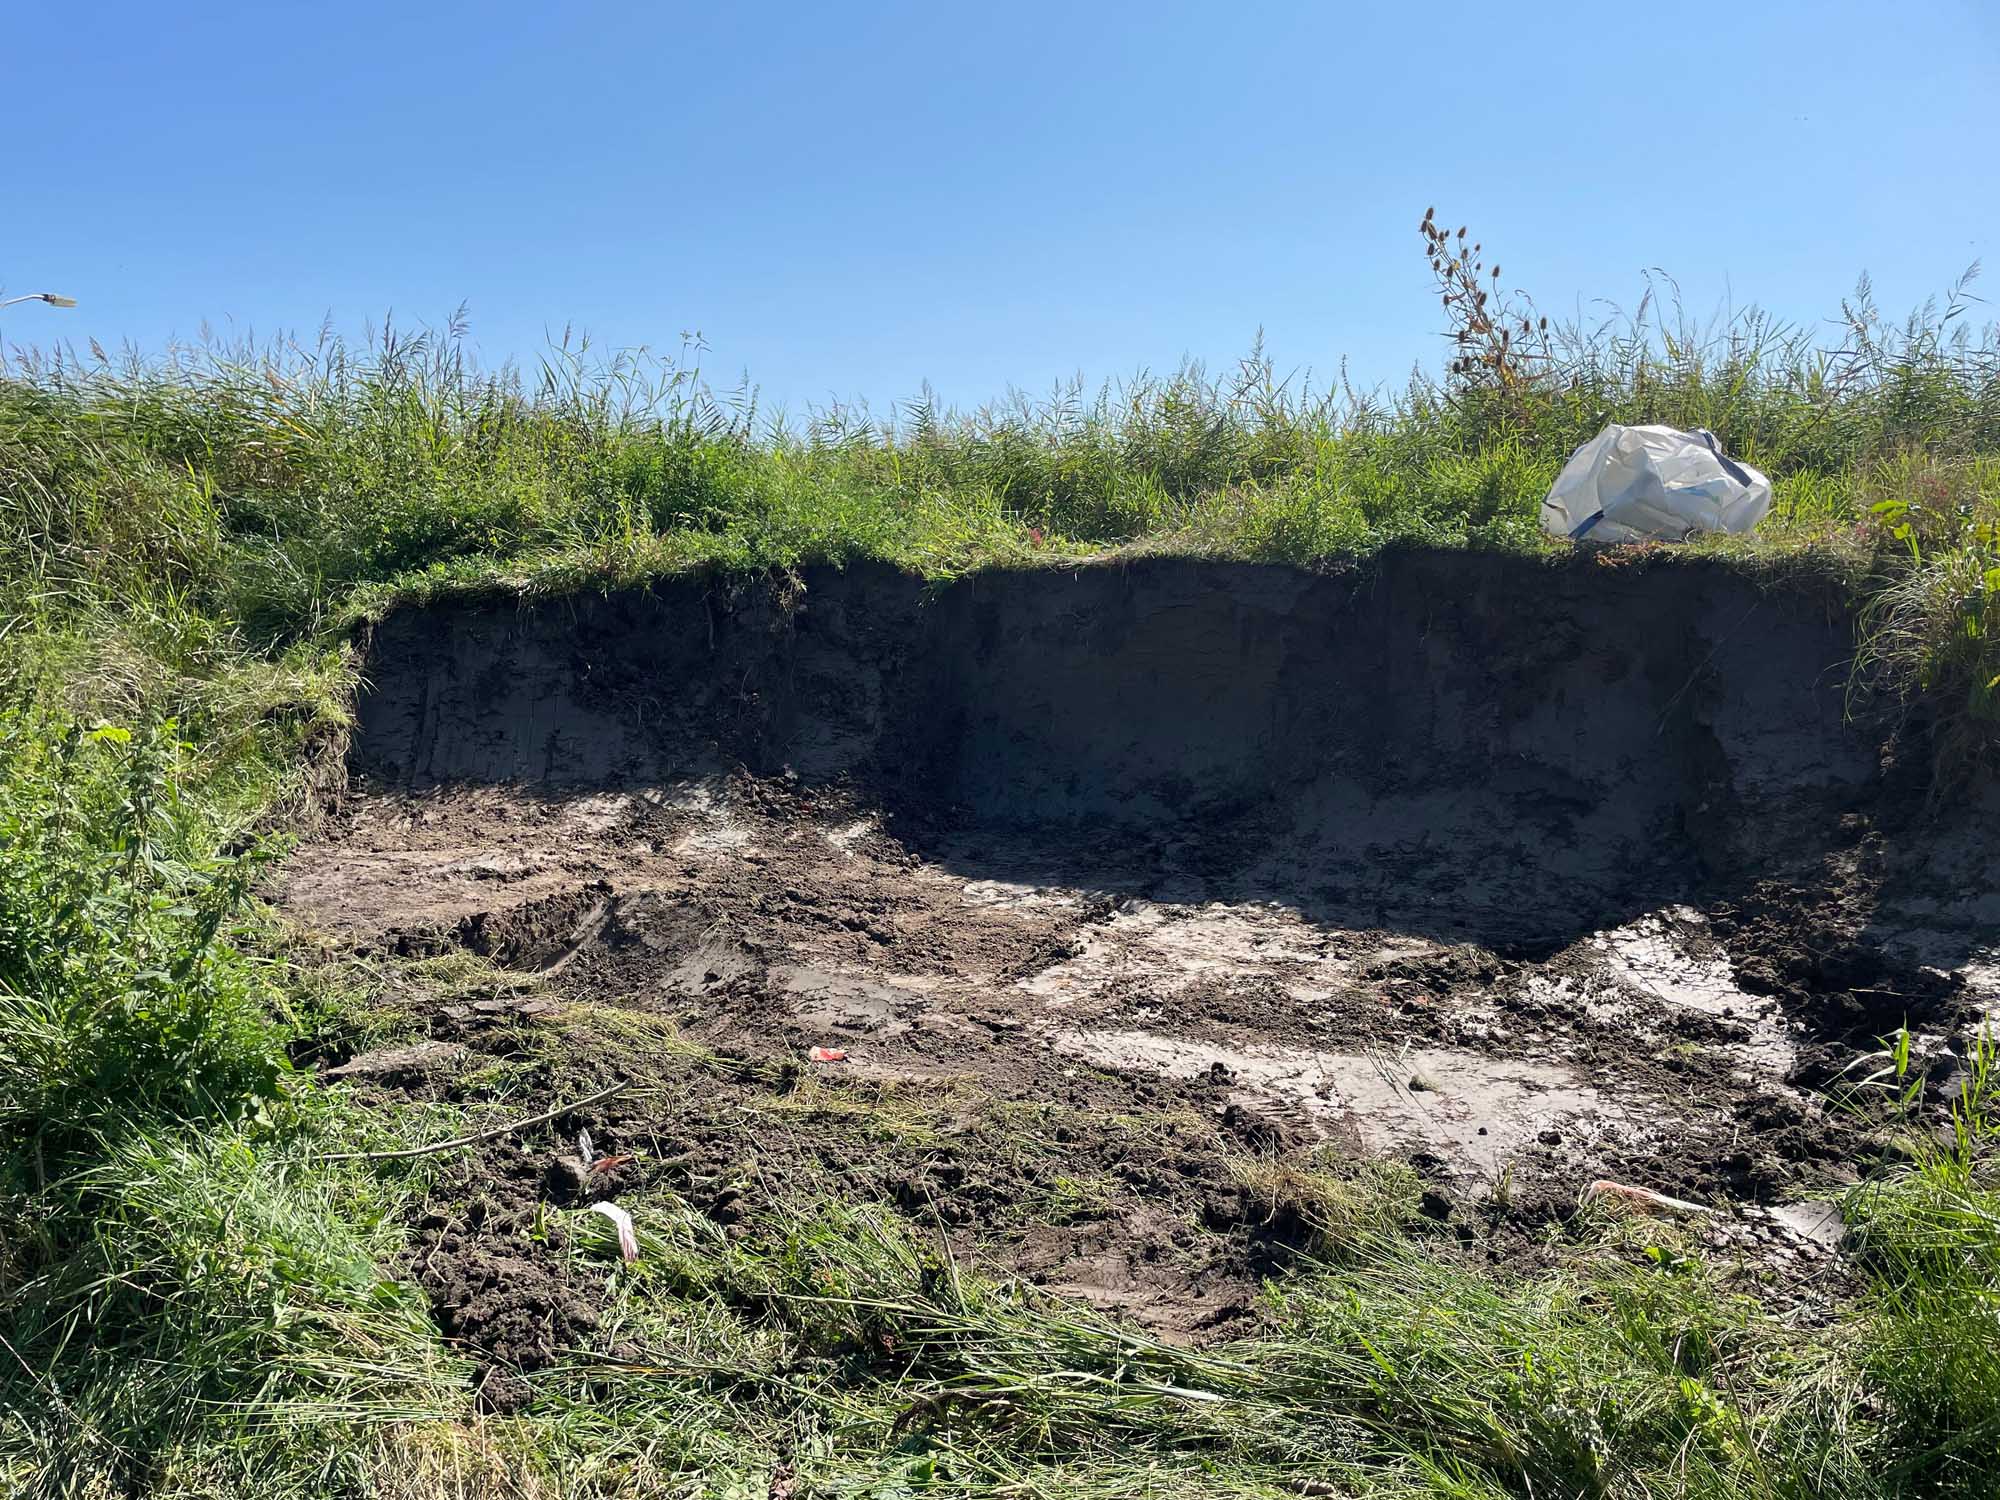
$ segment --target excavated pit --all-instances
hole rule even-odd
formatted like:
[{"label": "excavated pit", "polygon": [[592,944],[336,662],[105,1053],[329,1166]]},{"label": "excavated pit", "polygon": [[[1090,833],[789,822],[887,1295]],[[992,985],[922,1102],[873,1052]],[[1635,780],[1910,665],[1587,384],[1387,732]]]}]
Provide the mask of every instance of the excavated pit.
[{"label": "excavated pit", "polygon": [[[1851,1178],[1877,1123],[1846,1086],[1881,1036],[1908,1022],[1943,1093],[2000,971],[2000,805],[1982,792],[1944,824],[1924,809],[1921,746],[1845,715],[1852,618],[1826,582],[1759,579],[1718,561],[1641,552],[1548,561],[1412,550],[1339,575],[1165,558],[974,576],[938,587],[877,566],[740,582],[690,577],[608,595],[398,610],[370,631],[346,797],[283,877],[293,910],[353,944],[415,955],[462,947],[541,978],[540,995],[660,1016],[727,1056],[806,1068],[828,1090],[971,1088],[989,1103],[1067,1111],[1053,1159],[1003,1166],[973,1125],[861,1183],[934,1211],[972,1247],[1014,1270],[1187,1337],[1234,1325],[1274,1227],[1240,1187],[1244,1157],[1390,1155],[1412,1161],[1450,1203],[1546,1218],[1602,1176],[1713,1204],[1754,1237],[1805,1254],[1789,1201]],[[850,1145],[760,1128],[755,1101],[701,1089],[599,1129],[696,1141],[699,1156],[851,1167]],[[1020,1208],[1052,1180],[1108,1183],[1082,1222],[1056,1225]],[[1142,1165],[1110,1124],[1136,1115],[1195,1132]],[[475,1043],[482,1016],[453,1006],[433,1034]]]}]

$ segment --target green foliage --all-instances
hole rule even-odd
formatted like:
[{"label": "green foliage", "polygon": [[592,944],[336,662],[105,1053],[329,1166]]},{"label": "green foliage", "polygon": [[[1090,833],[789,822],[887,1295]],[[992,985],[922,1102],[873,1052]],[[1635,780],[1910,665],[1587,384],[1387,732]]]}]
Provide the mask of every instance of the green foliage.
[{"label": "green foliage", "polygon": [[2000,755],[2000,458],[1985,456],[1946,466],[1913,454],[1877,465],[1866,481],[1866,493],[1884,496],[1868,506],[1872,522],[1886,531],[1902,555],[1869,601],[1864,616],[1863,679],[1933,720],[1933,739],[1946,786],[1981,768],[1991,769]]},{"label": "green foliage", "polygon": [[114,1121],[231,1118],[275,1096],[280,1067],[266,1022],[267,1000],[251,967],[227,941],[226,926],[241,910],[255,860],[210,858],[199,850],[200,829],[184,804],[178,774],[183,750],[172,722],[132,730],[112,725],[55,727],[29,713],[0,716],[0,1138],[33,1140],[39,1162],[66,1161]]},{"label": "green foliage", "polygon": [[[251,1473],[283,1452],[294,1474],[311,1472],[339,1452],[302,1443],[307,1429],[349,1429],[378,1410],[399,1416],[443,1378],[441,1359],[420,1300],[385,1281],[381,1266],[394,1238],[386,1201],[368,1184],[273,1157],[273,1141],[314,1123],[284,1104],[283,1001],[239,940],[258,854],[215,854],[229,780],[198,760],[172,720],[86,726],[19,693],[0,716],[0,1342],[0,1489],[17,1494],[113,1494],[153,1485],[244,1493]],[[215,1416],[239,1405],[285,1422],[252,1462],[241,1449],[240,1423]]]},{"label": "green foliage", "polygon": [[[1990,766],[2000,743],[2000,352],[1969,324],[1967,289],[1889,325],[1862,286],[1831,340],[1752,310],[1705,329],[1650,292],[1630,318],[1549,326],[1432,225],[1455,345],[1450,369],[1387,394],[1315,389],[1280,376],[1260,349],[1220,377],[1198,368],[954,413],[927,393],[884,422],[841,408],[761,430],[752,393],[711,393],[692,347],[672,362],[560,346],[530,371],[473,369],[459,329],[262,349],[204,346],[151,360],[32,359],[0,370],[0,1186],[0,1489],[26,1494],[772,1494],[781,1457],[806,1495],[1283,1493],[1840,1495],[1985,1493],[2000,1440],[2000,1232],[1985,1081],[1961,1105],[1957,1143],[1855,1196],[1867,1286],[1833,1330],[1792,1331],[1708,1279],[1698,1256],[1662,1243],[1631,1264],[1603,1253],[1502,1282],[1410,1243],[1411,1181],[1263,1166],[1245,1179],[1269,1214],[1296,1215],[1327,1263],[1273,1291],[1261,1337],[1206,1351],[1157,1345],[1037,1291],[985,1282],[890,1214],[809,1201],[774,1239],[736,1243],[676,1202],[636,1203],[646,1259],[618,1276],[613,1312],[644,1360],[551,1370],[518,1422],[468,1423],[468,1392],[409,1293],[386,1277],[399,1249],[394,1191],[310,1156],[338,1126],[312,1091],[287,1089],[287,1017],[300,1002],[247,895],[258,857],[245,829],[341,731],[350,679],[337,627],[394,600],[489,587],[548,594],[696,567],[755,569],[875,558],[938,575],[1130,546],[1314,565],[1397,542],[1538,550],[1537,504],[1566,455],[1608,419],[1708,427],[1778,484],[1761,552],[1809,547],[1847,559],[1869,593],[1856,690],[1925,723],[1948,777]],[[1089,1193],[1059,1186],[1051,1201],[1088,1217]]]},{"label": "green foliage", "polygon": [[1853,530],[1898,549],[1898,516],[1870,508],[1883,500],[1930,508],[1926,481],[1989,495],[2000,442],[2000,354],[1966,322],[1966,288],[1897,326],[1884,325],[1863,286],[1834,345],[1752,309],[1707,330],[1648,295],[1627,320],[1533,332],[1533,360],[1514,350],[1505,392],[1465,360],[1392,394],[1316,390],[1281,377],[1260,347],[1222,377],[1194,365],[1090,393],[1075,385],[961,414],[926,392],[886,421],[840,407],[760,432],[750,395],[716,398],[695,362],[626,355],[601,363],[584,347],[555,349],[533,375],[471,368],[456,324],[435,335],[383,331],[361,346],[177,349],[158,361],[29,360],[0,381],[0,579],[23,585],[36,610],[167,593],[261,636],[305,631],[340,608],[347,589],[467,562],[499,573],[527,558],[671,542],[663,557],[763,566],[872,556],[942,572],[1043,549],[1150,542],[1309,562],[1407,539],[1454,545],[1540,546],[1536,504],[1563,458],[1608,419],[1706,426],[1779,480],[1778,532]]},{"label": "green foliage", "polygon": [[387,1274],[398,1240],[398,1198],[375,1183],[324,1167],[307,1172],[249,1131],[211,1126],[201,1132],[130,1129],[107,1144],[103,1160],[53,1193],[0,1200],[0,1227],[9,1249],[0,1262],[6,1344],[19,1358],[0,1372],[0,1491],[24,1495],[330,1493],[329,1479],[356,1464],[354,1433],[375,1424],[415,1420],[452,1410],[463,1401],[464,1375],[441,1353],[420,1295]]},{"label": "green foliage", "polygon": [[369,591],[528,581],[546,588],[628,580],[665,567],[753,568],[877,558],[935,574],[1126,544],[1311,565],[1393,543],[1542,548],[1537,504],[1565,457],[1607,420],[1705,426],[1777,481],[1768,538],[1815,543],[1876,560],[1859,692],[1923,709],[1938,727],[1942,770],[1962,774],[2000,744],[2000,652],[1990,611],[2000,433],[2000,346],[1972,326],[1967,283],[1897,325],[1881,318],[1865,282],[1843,309],[1835,340],[1750,309],[1706,328],[1650,289],[1629,318],[1549,325],[1456,237],[1427,228],[1458,351],[1441,380],[1418,375],[1398,393],[1319,390],[1280,375],[1260,347],[1221,377],[1194,365],[1090,393],[1075,385],[967,413],[946,410],[928,390],[885,421],[841,407],[760,431],[751,392],[718,398],[703,381],[695,346],[674,360],[559,346],[532,371],[474,369],[456,321],[437,334],[381,330],[363,344],[177,349],[154,361],[31,357],[0,373],[0,582],[20,623],[43,630],[88,613],[202,621],[249,646],[310,637]]},{"label": "green foliage", "polygon": [[[1979,1495],[1984,1476],[1969,1458],[1917,1445],[1966,1412],[1904,1409],[1869,1308],[1835,1330],[1789,1330],[1668,1242],[1630,1260],[1586,1242],[1529,1275],[1490,1277],[1387,1228],[1362,1229],[1352,1189],[1343,1186],[1344,1261],[1274,1282],[1256,1335],[1203,1349],[1162,1342],[1040,1292],[985,1279],[887,1210],[804,1201],[771,1238],[731,1243],[700,1215],[671,1200],[633,1204],[644,1260],[620,1276],[611,1311],[636,1353],[623,1369],[580,1363],[547,1373],[527,1419],[533,1458],[585,1496],[636,1492],[757,1493],[782,1460],[804,1494],[1076,1494],[1298,1494],[1838,1497],[1910,1492]],[[581,1253],[615,1254],[580,1214]],[[1401,1189],[1385,1180],[1362,1193],[1389,1207]],[[1971,1359],[1979,1328],[1967,1327],[1955,1347]]]},{"label": "green foliage", "polygon": [[[1862,1359],[1893,1430],[1891,1479],[1900,1493],[1990,1493],[2000,1446],[2000,1161],[2000,1037],[1989,1027],[1978,1035],[1950,1106],[1948,1130],[1918,1135],[1914,1161],[1855,1190],[1846,1208],[1855,1225],[1858,1254],[1870,1275],[1877,1309],[1865,1332]],[[1911,1072],[1907,1031],[1894,1051],[1895,1081],[1906,1104],[1915,1104],[1923,1085]]]}]

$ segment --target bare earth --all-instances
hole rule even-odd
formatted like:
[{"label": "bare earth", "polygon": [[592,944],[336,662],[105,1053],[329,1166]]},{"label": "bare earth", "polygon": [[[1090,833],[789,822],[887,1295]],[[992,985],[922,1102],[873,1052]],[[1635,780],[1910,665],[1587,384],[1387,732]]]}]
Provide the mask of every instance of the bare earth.
[{"label": "bare earth", "polygon": [[[1498,576],[1420,556],[1361,587],[1272,570],[1159,567],[986,582],[982,596],[939,600],[891,574],[809,576],[798,592],[720,596],[696,583],[539,613],[495,606],[393,618],[375,636],[349,791],[283,872],[282,897],[301,920],[356,948],[416,957],[465,947],[539,983],[433,1006],[428,1049],[348,1063],[341,1087],[446,1094],[534,1027],[574,1060],[574,1075],[644,1083],[587,1119],[598,1149],[634,1156],[600,1192],[672,1191],[739,1233],[801,1183],[898,1202],[985,1263],[1185,1339],[1243,1331],[1260,1278],[1303,1245],[1306,1229],[1242,1185],[1244,1160],[1392,1158],[1415,1166],[1440,1240],[1490,1258],[1527,1257],[1598,1178],[1639,1185],[1713,1207],[1704,1231],[1803,1315],[1843,1274],[1825,1199],[1878,1147],[1876,1118],[1849,1094],[1883,1036],[1908,1019],[1919,1063],[1947,1093],[1970,1030],[1995,999],[1989,840],[1927,832],[1883,749],[1839,716],[1838,622],[1812,598],[1784,600],[1688,567]],[[592,1337],[591,1295],[524,1238],[523,1214],[552,1194],[547,1144],[500,1141],[464,1169],[481,1212],[433,1215],[420,1267],[448,1331],[514,1370]],[[1501,596],[1519,586],[1551,600],[1539,617]]]}]

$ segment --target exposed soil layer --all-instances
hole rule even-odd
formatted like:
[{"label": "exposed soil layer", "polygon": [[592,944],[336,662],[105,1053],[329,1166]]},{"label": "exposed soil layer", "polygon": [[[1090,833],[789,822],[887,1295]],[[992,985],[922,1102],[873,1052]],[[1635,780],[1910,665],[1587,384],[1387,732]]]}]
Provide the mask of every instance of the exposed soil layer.
[{"label": "exposed soil layer", "polygon": [[1703,559],[1613,553],[1562,562],[1402,552],[1347,576],[1171,560],[973,577],[944,588],[870,568],[734,585],[690,578],[605,597],[400,611],[371,632],[347,798],[284,874],[291,907],[354,944],[413,956],[462,948],[540,979],[531,992],[441,1003],[428,1018],[435,1046],[347,1070],[342,1087],[454,1093],[484,1059],[551,1055],[522,1032],[557,1040],[563,1081],[632,1075],[647,1087],[582,1122],[621,1163],[617,1181],[564,1181],[544,1136],[491,1144],[467,1163],[470,1202],[427,1223],[419,1265],[447,1331],[494,1362],[493,1405],[511,1400],[509,1379],[592,1337],[590,1278],[525,1231],[538,1201],[670,1193],[744,1234],[801,1182],[895,1202],[975,1257],[1186,1338],[1240,1329],[1260,1276],[1327,1227],[1269,1192],[1272,1164],[1405,1160],[1426,1188],[1412,1226],[1477,1254],[1520,1256],[1601,1177],[1709,1204],[1707,1229],[1776,1286],[1835,1271],[1822,1214],[1786,1206],[1848,1179],[1879,1142],[1858,1062],[1905,1022],[1942,1097],[1990,987],[2000,920],[2000,815],[1979,805],[1934,823],[1910,784],[1921,755],[1843,715],[1851,621],[1823,583],[1773,584]]}]

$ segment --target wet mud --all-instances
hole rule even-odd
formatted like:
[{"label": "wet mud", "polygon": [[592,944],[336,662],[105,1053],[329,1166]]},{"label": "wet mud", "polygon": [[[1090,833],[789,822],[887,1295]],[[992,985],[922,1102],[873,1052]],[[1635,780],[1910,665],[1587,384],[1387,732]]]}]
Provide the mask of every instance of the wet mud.
[{"label": "wet mud", "polygon": [[[333,1086],[452,1095],[483,1059],[533,1055],[568,1081],[633,1077],[647,1086],[577,1122],[631,1162],[605,1192],[671,1193],[738,1235],[802,1186],[894,1203],[997,1271],[1085,1299],[1175,1338],[1216,1338],[1247,1327],[1260,1277],[1315,1247],[1309,1226],[1255,1188],[1254,1163],[1406,1162],[1424,1186],[1411,1230],[1492,1258],[1526,1257],[1601,1178],[1700,1202],[1774,1294],[1839,1269],[1822,1202],[1884,1150],[1884,1100],[1860,1086],[1885,1035],[1908,1025],[1919,1065],[1946,1092],[2000,975],[2000,807],[1984,792],[1942,822],[1923,800],[1921,728],[1852,723],[1843,692],[1853,624],[1827,584],[1754,580],[1717,562],[1650,555],[1543,562],[1414,551],[1341,575],[1170,560],[973,577],[942,587],[867,567],[745,583],[695,579],[535,606],[473,602],[393,615],[371,631],[348,787],[281,879],[292,912],[351,946],[409,958],[464,949],[534,983],[428,1012],[431,1049],[348,1068]],[[496,1388],[593,1337],[591,1274],[522,1230],[552,1193],[549,1134],[493,1143],[465,1161],[456,1201],[420,1229],[419,1269],[447,1332],[491,1360]]]}]

